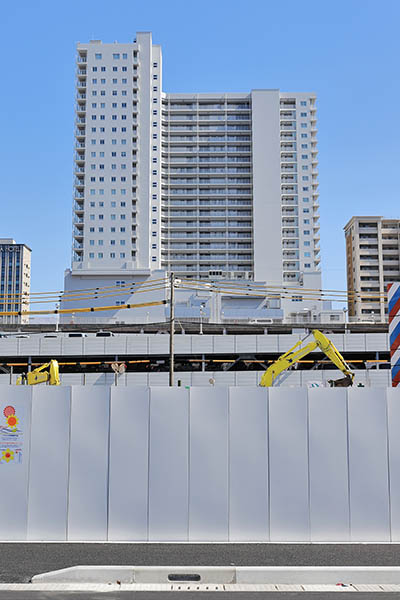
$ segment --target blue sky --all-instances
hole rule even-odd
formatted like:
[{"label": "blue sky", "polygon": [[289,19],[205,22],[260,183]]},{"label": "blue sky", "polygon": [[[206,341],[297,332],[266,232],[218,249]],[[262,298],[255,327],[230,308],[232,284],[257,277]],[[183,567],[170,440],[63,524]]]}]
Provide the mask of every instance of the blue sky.
[{"label": "blue sky", "polygon": [[134,0],[38,1],[7,3],[2,7],[1,68],[3,91],[0,97],[1,119],[0,237],[11,237],[32,247],[32,291],[62,290],[64,269],[70,265],[71,241],[75,44],[93,39],[124,42],[133,40],[136,31],[153,31],[153,42],[163,45],[164,92],[187,92],[248,91],[253,88],[279,88],[284,91],[315,91],[318,97],[318,128],[322,266],[324,288],[346,289],[343,225],[354,214],[379,214],[389,217],[400,217],[399,193],[396,182],[400,163],[399,140],[399,40],[400,2],[396,0],[299,1],[289,0],[204,0],[197,2],[178,0],[154,0],[147,2]]}]

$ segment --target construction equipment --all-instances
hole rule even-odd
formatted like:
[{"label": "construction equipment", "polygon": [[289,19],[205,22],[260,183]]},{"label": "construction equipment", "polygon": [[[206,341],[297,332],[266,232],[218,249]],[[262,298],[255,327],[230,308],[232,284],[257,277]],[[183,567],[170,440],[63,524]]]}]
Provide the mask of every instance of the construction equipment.
[{"label": "construction equipment", "polygon": [[330,387],[348,387],[353,385],[354,375],[349,366],[334,345],[323,333],[318,330],[312,330],[314,340],[302,347],[304,340],[300,340],[288,351],[281,356],[266,370],[261,379],[260,385],[264,387],[269,387],[273,385],[277,377],[284,371],[300,361],[303,357],[319,348],[335,365],[339,369],[345,374],[345,377],[337,380],[329,380]]},{"label": "construction equipment", "polygon": [[42,383],[47,382],[51,385],[60,385],[59,370],[59,366],[57,360],[49,360],[51,361],[42,365],[30,372],[22,374],[16,381],[16,385],[34,385]]}]

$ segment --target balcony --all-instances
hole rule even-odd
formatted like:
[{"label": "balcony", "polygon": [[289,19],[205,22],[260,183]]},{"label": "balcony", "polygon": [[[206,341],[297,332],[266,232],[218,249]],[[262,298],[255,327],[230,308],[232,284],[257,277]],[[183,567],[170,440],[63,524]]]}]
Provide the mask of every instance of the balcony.
[{"label": "balcony", "polygon": [[76,59],[77,63],[81,64],[83,63],[87,63],[87,55],[81,55],[79,54]]}]

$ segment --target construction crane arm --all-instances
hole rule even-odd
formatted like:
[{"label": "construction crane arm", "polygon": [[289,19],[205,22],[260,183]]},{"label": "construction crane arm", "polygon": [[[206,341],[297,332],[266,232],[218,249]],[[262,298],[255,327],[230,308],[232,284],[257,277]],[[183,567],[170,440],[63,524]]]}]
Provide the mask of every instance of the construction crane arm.
[{"label": "construction crane arm", "polygon": [[23,376],[21,376],[17,379],[16,384],[19,385],[23,384],[25,379],[25,383],[29,385],[35,385],[49,381],[49,385],[60,385],[59,370],[58,362],[56,360],[52,360],[49,362],[44,364]]},{"label": "construction crane arm", "polygon": [[313,330],[314,341],[310,342],[305,346],[301,348],[302,341],[297,342],[292,348],[281,356],[266,370],[261,379],[260,385],[264,387],[268,387],[272,386],[277,377],[285,370],[289,368],[302,359],[303,357],[319,348],[333,363],[339,369],[345,374],[345,378],[335,381],[330,382],[334,388],[336,384],[345,386],[353,384],[354,374],[340,353],[333,344],[323,333],[318,330]]}]

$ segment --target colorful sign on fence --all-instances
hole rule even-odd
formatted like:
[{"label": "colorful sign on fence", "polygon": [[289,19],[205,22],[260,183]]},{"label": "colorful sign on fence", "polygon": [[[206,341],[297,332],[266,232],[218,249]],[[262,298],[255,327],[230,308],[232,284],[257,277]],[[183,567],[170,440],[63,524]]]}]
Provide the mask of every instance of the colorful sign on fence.
[{"label": "colorful sign on fence", "polygon": [[388,302],[389,324],[389,332],[392,375],[392,386],[397,387],[400,383],[400,283],[388,283]]}]

